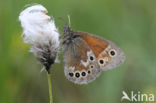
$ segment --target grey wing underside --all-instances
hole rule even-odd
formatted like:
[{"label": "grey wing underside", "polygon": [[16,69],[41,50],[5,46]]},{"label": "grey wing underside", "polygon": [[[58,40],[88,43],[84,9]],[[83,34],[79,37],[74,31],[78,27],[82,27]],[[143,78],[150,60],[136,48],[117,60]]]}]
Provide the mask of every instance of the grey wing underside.
[{"label": "grey wing underside", "polygon": [[108,48],[111,48],[107,50],[115,49],[114,50],[116,51],[117,55],[111,59],[107,65],[101,68],[101,70],[106,71],[106,70],[115,69],[113,68],[117,67],[125,61],[125,55],[123,51],[117,46],[112,42],[108,40],[104,39],[105,40],[109,43]]}]

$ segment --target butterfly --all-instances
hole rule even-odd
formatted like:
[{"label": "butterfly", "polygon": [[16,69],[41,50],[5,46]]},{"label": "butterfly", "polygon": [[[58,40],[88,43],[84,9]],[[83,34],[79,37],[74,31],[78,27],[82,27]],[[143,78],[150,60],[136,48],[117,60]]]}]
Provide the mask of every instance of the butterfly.
[{"label": "butterfly", "polygon": [[66,25],[63,27],[64,31],[64,35],[62,39],[63,55],[64,61],[63,59],[64,65],[64,71],[65,75],[68,80],[77,84],[87,84],[91,82],[97,78],[100,75],[101,71],[109,70],[118,66],[125,61],[125,56],[121,49],[116,46],[115,44],[110,41],[92,34],[84,32],[75,31],[71,29],[68,25]]}]

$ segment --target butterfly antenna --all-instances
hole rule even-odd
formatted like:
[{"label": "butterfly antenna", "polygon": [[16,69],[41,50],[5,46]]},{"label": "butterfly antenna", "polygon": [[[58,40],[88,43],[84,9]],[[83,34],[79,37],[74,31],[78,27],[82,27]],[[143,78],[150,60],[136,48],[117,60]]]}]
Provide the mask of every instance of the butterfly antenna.
[{"label": "butterfly antenna", "polygon": [[68,24],[70,28],[71,26],[71,24],[70,15],[66,15],[68,16],[68,20],[69,24]]}]

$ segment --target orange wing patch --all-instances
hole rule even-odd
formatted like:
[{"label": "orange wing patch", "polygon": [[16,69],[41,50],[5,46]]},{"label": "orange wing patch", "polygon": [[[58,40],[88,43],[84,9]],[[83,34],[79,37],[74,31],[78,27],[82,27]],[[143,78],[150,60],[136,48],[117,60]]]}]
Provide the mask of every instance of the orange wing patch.
[{"label": "orange wing patch", "polygon": [[109,45],[108,41],[104,40],[106,39],[102,39],[100,38],[95,36],[88,33],[80,32],[77,33],[81,35],[82,35],[83,40],[88,44],[94,53],[97,59],[98,64],[100,67],[101,68],[102,68],[107,65],[108,65],[110,60],[112,59],[109,55],[109,50],[112,48],[111,45]]},{"label": "orange wing patch", "polygon": [[98,58],[99,54],[103,52],[107,47],[108,46],[108,42],[103,40],[104,39],[101,39],[97,37],[84,32],[79,32],[77,33],[83,36],[81,37],[85,40],[92,50],[97,58]]}]

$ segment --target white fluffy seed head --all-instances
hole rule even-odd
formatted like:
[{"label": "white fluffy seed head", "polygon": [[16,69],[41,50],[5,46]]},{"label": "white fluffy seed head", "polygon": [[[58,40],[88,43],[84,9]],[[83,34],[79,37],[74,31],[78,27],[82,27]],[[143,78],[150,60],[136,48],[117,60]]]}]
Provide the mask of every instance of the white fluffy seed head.
[{"label": "white fluffy seed head", "polygon": [[57,30],[55,25],[54,20],[53,20],[47,15],[45,14],[48,12],[46,8],[45,8],[41,5],[36,5],[29,7],[24,10],[20,13],[19,20],[21,21],[21,25],[23,28],[23,30],[24,42],[27,43],[33,44],[34,42],[39,40],[43,41],[47,39],[48,38],[50,38],[54,40],[54,41],[58,41],[59,39],[59,35],[58,30]]},{"label": "white fluffy seed head", "polygon": [[[41,5],[37,4],[39,5],[34,5],[30,7],[27,8],[20,13],[19,18],[21,25],[23,29],[23,34],[24,42],[27,43],[32,44],[32,46],[31,50],[35,55],[41,62],[44,66],[49,65],[51,65],[53,60],[55,60],[57,53],[57,52],[59,48],[59,34],[57,28],[56,28],[54,20],[49,17],[51,16],[46,15],[48,12],[46,8]],[[48,63],[49,62],[51,63]]]}]

